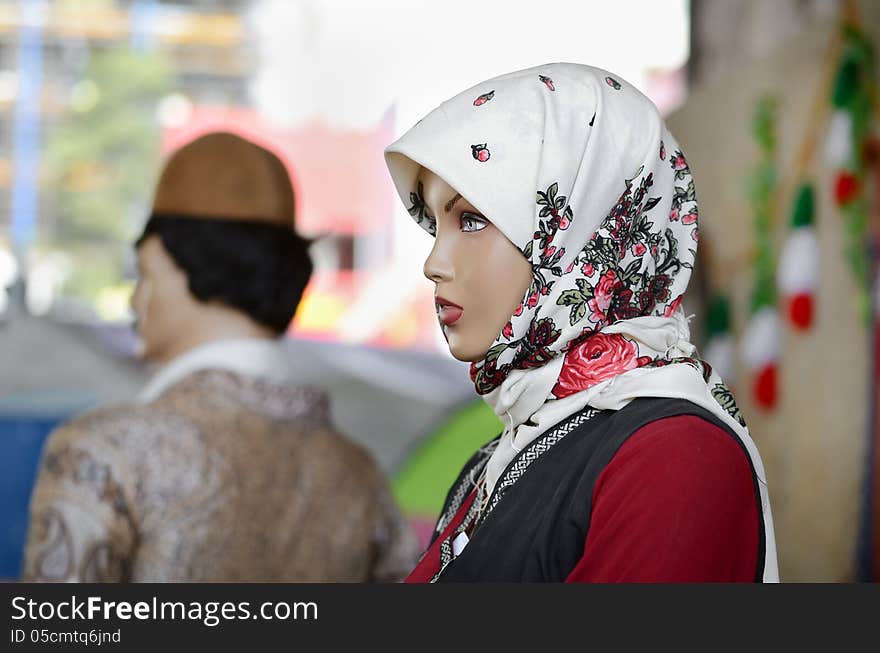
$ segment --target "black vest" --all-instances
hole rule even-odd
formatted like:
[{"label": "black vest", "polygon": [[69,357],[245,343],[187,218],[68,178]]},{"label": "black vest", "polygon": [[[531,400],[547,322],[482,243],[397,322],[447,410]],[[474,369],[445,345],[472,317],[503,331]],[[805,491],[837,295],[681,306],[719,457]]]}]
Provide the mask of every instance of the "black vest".
[{"label": "black vest", "polygon": [[[679,415],[694,415],[722,428],[742,447],[751,467],[759,520],[758,560],[754,579],[760,583],[764,573],[765,543],[764,522],[757,476],[750,456],[738,436],[714,414],[686,400],[657,398],[638,398],[619,411],[602,411],[557,442],[530,464],[523,474],[507,491],[495,507],[474,530],[469,542],[461,554],[447,565],[437,581],[465,582],[562,582],[582,557],[591,517],[591,502],[594,486],[599,476],[618,450],[635,431],[652,421]],[[466,466],[447,496],[447,505],[467,475],[467,470],[486,463],[486,456],[477,455]],[[517,455],[511,465],[554,428],[551,428]]]}]

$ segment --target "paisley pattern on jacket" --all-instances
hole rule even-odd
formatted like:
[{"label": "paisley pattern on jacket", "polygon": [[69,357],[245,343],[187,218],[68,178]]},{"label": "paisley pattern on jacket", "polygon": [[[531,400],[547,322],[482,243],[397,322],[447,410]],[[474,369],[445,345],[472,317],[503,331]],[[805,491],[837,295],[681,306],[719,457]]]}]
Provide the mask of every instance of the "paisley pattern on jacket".
[{"label": "paisley pattern on jacket", "polygon": [[368,453],[335,431],[330,423],[327,398],[318,390],[279,385],[226,371],[202,370],[182,379],[150,404],[109,407],[78,417],[55,431],[46,444],[31,504],[31,523],[26,546],[24,579],[30,581],[120,582],[125,581],[312,581],[398,581],[410,570],[417,554],[415,539],[398,510],[384,477]]}]

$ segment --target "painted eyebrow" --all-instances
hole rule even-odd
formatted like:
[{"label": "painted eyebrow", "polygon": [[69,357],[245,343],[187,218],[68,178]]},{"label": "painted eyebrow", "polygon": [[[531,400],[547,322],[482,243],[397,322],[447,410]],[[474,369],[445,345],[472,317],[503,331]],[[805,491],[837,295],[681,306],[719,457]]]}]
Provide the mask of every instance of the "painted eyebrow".
[{"label": "painted eyebrow", "polygon": [[463,199],[460,193],[456,193],[450,201],[446,204],[444,208],[446,213],[450,212],[458,200]]}]

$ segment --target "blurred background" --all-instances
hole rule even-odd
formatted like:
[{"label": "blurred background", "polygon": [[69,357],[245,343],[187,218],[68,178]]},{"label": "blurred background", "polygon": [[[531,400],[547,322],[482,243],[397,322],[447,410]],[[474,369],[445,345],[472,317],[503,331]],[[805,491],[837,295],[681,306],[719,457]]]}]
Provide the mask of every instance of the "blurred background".
[{"label": "blurred background", "polygon": [[314,238],[316,273],[289,332],[289,351],[304,380],[329,389],[338,427],[372,451],[391,478],[399,501],[424,539],[463,460],[499,430],[499,423],[474,393],[464,365],[450,358],[436,323],[432,287],[420,274],[431,240],[413,225],[394,192],[382,158],[382,149],[438,103],[485,78],[551,61],[574,61],[610,69],[647,93],[667,119],[694,170],[702,224],[697,272],[685,302],[697,343],[707,359],[729,378],[764,459],[776,523],[783,581],[875,581],[880,573],[880,468],[877,442],[876,249],[878,222],[877,70],[872,49],[880,36],[880,3],[836,0],[657,0],[504,2],[373,0],[5,0],[0,2],[0,579],[18,577],[28,501],[43,440],[54,425],[78,411],[131,398],[152,372],[136,361],[128,300],[136,279],[132,243],[146,220],[162,157],[201,133],[223,129],[254,139],[282,156],[295,183],[299,231]]}]

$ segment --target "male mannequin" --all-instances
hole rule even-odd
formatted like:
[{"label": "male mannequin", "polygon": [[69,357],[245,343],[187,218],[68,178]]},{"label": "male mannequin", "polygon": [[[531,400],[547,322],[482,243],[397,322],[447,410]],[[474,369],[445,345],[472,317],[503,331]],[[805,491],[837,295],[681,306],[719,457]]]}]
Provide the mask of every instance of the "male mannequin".
[{"label": "male mannequin", "polygon": [[278,340],[291,320],[311,272],[307,244],[293,229],[293,191],[283,163],[268,151],[231,134],[217,133],[201,137],[179,150],[167,163],[155,194],[152,216],[137,244],[140,279],[132,299],[144,358],[163,366],[139,396],[139,404],[101,409],[78,418],[58,429],[48,440],[31,503],[31,524],[25,555],[24,579],[56,581],[391,581],[401,579],[412,566],[415,542],[393,502],[386,483],[370,455],[334,431],[328,419],[327,399],[316,389],[292,386],[287,359]]}]

